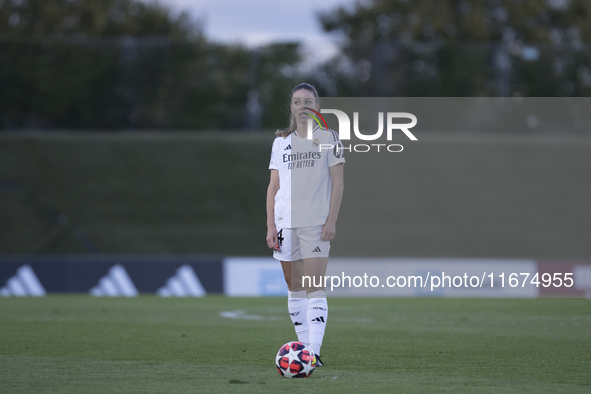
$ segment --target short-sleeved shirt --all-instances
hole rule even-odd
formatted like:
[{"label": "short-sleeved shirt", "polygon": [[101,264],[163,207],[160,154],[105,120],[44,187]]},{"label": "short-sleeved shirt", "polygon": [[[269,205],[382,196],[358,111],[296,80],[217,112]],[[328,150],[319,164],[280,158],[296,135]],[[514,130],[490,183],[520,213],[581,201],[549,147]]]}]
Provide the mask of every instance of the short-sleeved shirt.
[{"label": "short-sleeved shirt", "polygon": [[275,223],[278,228],[292,228],[314,226],[325,224],[330,208],[330,201],[332,186],[329,168],[335,165],[345,162],[341,143],[336,132],[316,127],[312,133],[312,138],[301,138],[295,132],[286,137],[277,137],[273,143],[272,152],[269,168],[278,170],[279,174],[280,187],[275,197]]}]

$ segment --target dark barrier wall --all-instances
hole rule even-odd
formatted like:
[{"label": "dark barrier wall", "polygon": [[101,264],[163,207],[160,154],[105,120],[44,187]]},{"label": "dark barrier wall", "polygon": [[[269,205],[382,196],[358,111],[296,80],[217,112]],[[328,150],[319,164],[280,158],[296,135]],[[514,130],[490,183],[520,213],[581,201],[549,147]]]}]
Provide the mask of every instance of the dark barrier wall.
[{"label": "dark barrier wall", "polygon": [[[270,256],[265,241],[265,198],[269,177],[268,163],[274,134],[261,134],[124,134],[0,135],[0,254],[103,253],[212,253],[230,256]],[[362,153],[345,153],[345,194],[331,253],[334,257],[353,257],[357,256],[527,258],[547,260],[587,260],[591,255],[591,222],[589,169],[591,165],[591,139],[563,137],[427,136],[418,135],[419,141],[403,141],[404,152],[384,154],[370,160]]]},{"label": "dark barrier wall", "polygon": [[102,252],[107,253],[193,253],[266,254],[264,242],[265,234],[264,202],[268,180],[268,164],[273,134],[254,136],[250,134],[230,133],[203,135],[159,133],[150,135],[110,134],[84,134],[28,136],[0,135],[0,254],[11,253],[29,254]]},{"label": "dark barrier wall", "polygon": [[[221,257],[171,256],[93,256],[75,255],[71,256],[40,257],[38,256],[0,257],[0,287],[11,295],[15,295],[15,289],[23,288],[26,295],[34,295],[35,277],[39,282],[46,293],[61,293],[66,292],[86,293],[90,292],[96,295],[132,295],[124,292],[151,293],[163,292],[167,295],[179,295],[184,296],[223,293],[223,270]],[[109,290],[113,290],[113,294],[106,294]],[[11,279],[17,283],[8,283]]]}]

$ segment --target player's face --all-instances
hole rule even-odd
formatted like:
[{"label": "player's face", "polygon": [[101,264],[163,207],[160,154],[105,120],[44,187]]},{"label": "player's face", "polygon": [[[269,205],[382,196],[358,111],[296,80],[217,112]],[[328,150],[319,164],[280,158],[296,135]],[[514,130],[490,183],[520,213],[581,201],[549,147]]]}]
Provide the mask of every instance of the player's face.
[{"label": "player's face", "polygon": [[293,93],[291,104],[290,106],[292,114],[294,115],[298,123],[302,123],[306,124],[308,119],[313,119],[305,112],[309,113],[310,111],[305,110],[304,107],[313,108],[311,109],[318,110],[319,106],[316,98],[313,93],[305,89],[301,89]]}]

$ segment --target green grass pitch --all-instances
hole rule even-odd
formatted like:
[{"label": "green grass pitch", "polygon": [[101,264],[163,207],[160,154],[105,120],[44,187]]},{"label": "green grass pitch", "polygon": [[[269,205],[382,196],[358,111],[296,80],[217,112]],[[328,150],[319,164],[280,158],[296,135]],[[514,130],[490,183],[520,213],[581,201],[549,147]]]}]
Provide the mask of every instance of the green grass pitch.
[{"label": "green grass pitch", "polygon": [[[0,298],[0,393],[144,393],[323,392],[379,392],[520,393],[591,393],[591,301],[582,299],[329,299],[329,318],[322,354],[326,367],[318,368],[310,379],[283,379],[274,368],[274,355],[283,343],[296,339],[283,298],[229,298],[214,296],[198,299],[164,299],[147,295],[133,299],[63,295],[40,298]],[[239,319],[221,316],[226,311]]]}]

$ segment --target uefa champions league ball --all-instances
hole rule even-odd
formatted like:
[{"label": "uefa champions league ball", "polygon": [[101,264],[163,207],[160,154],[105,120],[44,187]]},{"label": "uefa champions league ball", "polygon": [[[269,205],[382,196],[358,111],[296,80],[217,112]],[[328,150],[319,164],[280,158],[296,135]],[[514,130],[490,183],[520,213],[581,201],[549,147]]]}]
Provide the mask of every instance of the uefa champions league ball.
[{"label": "uefa champions league ball", "polygon": [[316,367],[314,352],[308,347],[302,343],[297,341],[293,341],[285,344],[280,348],[276,356],[275,363],[280,375],[286,378],[305,378],[310,376]]}]

